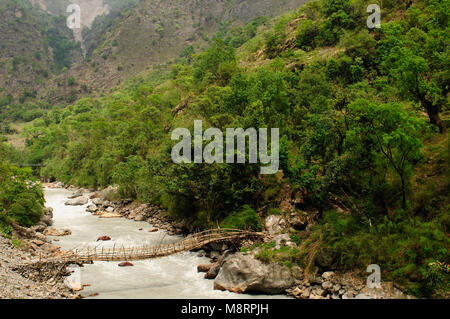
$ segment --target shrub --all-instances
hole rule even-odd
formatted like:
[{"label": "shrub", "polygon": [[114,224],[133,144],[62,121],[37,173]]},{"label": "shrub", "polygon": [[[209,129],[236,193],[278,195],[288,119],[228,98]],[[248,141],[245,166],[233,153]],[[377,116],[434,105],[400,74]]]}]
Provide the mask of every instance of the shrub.
[{"label": "shrub", "polygon": [[224,219],[220,225],[222,228],[241,229],[250,229],[256,231],[260,231],[262,228],[259,218],[255,210],[253,210],[250,206],[246,205],[240,211],[236,211],[232,213]]}]

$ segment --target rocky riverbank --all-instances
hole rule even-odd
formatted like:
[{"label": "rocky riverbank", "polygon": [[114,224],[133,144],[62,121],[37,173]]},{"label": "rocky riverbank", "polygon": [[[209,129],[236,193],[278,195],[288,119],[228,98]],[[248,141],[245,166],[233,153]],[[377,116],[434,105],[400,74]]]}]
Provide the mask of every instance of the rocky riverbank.
[{"label": "rocky riverbank", "polygon": [[59,273],[55,273],[48,269],[23,269],[24,263],[42,258],[48,258],[56,256],[63,253],[60,247],[53,245],[49,239],[44,235],[55,230],[48,227],[52,225],[52,208],[46,208],[45,213],[40,222],[36,225],[30,228],[13,225],[13,230],[11,235],[11,239],[0,235],[0,299],[76,299],[81,297],[79,294],[71,292],[64,284],[64,279],[69,273],[64,271]]},{"label": "rocky riverbank", "polygon": [[174,219],[169,217],[166,211],[158,206],[136,202],[129,200],[114,200],[114,193],[118,190],[112,187],[99,191],[92,191],[72,186],[65,187],[63,183],[59,183],[45,184],[45,186],[53,188],[66,188],[73,193],[66,202],[65,204],[69,206],[78,206],[87,205],[86,211],[101,218],[125,218],[137,221],[145,221],[154,226],[153,232],[161,230],[166,231],[168,235],[177,235],[189,232],[184,223],[175,221]]},{"label": "rocky riverbank", "polygon": [[286,294],[297,299],[403,299],[414,298],[403,293],[390,282],[383,282],[379,288],[368,288],[363,278],[351,273],[340,273],[329,271],[311,276],[305,274],[304,270],[296,265],[289,267],[276,262],[266,264],[257,259],[254,252],[233,252],[229,250],[219,255],[217,251],[211,251],[208,255],[213,257],[210,264],[198,265],[198,272],[205,272],[205,279],[214,279],[214,289],[225,290],[236,293],[281,294]]},{"label": "rocky riverbank", "polygon": [[55,299],[70,298],[71,296],[66,290],[63,284],[54,280],[47,282],[37,282],[24,277],[12,269],[23,263],[24,261],[33,259],[33,255],[28,252],[19,249],[14,246],[10,240],[0,235],[0,299]]},{"label": "rocky riverbank", "polygon": [[[205,247],[207,256],[211,258],[211,264],[199,265],[198,272],[206,272],[205,279],[214,279],[214,289],[240,293],[286,294],[297,299],[407,299],[415,297],[405,294],[390,282],[382,282],[378,288],[369,288],[366,283],[366,279],[359,274],[349,272],[343,273],[327,270],[320,273],[320,269],[333,267],[331,262],[318,258],[313,272],[307,271],[294,264],[286,264],[280,261],[266,263],[257,258],[263,249],[252,242],[245,242],[240,245],[245,248],[241,253],[239,247],[229,247],[225,245],[214,244]],[[311,226],[311,219],[304,214],[300,216],[291,213],[288,218],[278,215],[271,215],[266,217],[264,227],[267,235],[264,239],[264,244],[274,250],[298,248],[296,244],[292,242],[288,233],[296,228],[302,228],[306,233]]]}]

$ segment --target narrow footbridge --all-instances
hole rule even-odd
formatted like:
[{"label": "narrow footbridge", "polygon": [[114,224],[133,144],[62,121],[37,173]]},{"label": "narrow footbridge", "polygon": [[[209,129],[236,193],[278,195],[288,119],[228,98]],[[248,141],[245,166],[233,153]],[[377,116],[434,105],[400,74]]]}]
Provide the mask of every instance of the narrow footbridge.
[{"label": "narrow footbridge", "polygon": [[89,263],[95,261],[127,261],[142,260],[172,255],[177,253],[199,249],[210,243],[229,242],[237,243],[243,240],[252,239],[258,239],[263,237],[262,233],[253,232],[231,229],[214,229],[191,235],[177,242],[157,245],[126,248],[124,247],[115,247],[109,248],[99,247],[91,249],[73,251],[73,255],[68,258],[72,258],[79,263]]},{"label": "narrow footbridge", "polygon": [[143,260],[172,255],[177,253],[199,249],[210,243],[228,243],[237,244],[244,240],[256,240],[264,237],[263,233],[231,229],[214,229],[190,235],[179,241],[172,243],[131,247],[115,247],[110,248],[102,247],[88,248],[80,250],[74,250],[65,252],[59,256],[48,259],[39,257],[39,261],[33,261],[34,266],[49,264],[58,264],[62,265],[75,264],[84,264],[91,263],[95,261],[130,261]]}]

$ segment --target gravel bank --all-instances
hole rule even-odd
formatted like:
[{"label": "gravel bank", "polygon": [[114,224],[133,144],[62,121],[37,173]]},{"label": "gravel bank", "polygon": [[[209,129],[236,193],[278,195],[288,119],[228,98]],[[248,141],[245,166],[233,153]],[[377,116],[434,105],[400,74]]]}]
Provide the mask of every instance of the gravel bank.
[{"label": "gravel bank", "polygon": [[32,255],[14,247],[10,240],[0,235],[0,299],[60,299],[69,297],[62,283],[53,282],[45,283],[39,283],[28,279],[15,272],[11,269],[27,260],[32,259]]}]

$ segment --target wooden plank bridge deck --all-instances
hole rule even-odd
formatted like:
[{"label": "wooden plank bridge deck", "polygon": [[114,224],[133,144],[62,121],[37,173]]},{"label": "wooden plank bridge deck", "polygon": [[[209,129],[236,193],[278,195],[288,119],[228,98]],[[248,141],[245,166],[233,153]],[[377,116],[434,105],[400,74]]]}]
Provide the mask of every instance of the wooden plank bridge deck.
[{"label": "wooden plank bridge deck", "polygon": [[[127,248],[123,247],[117,247],[107,248],[103,247],[89,248],[82,250],[74,250],[58,257],[54,257],[54,262],[66,264],[74,263],[76,264],[91,263],[95,261],[130,261],[143,260],[172,255],[177,253],[199,249],[208,244],[220,242],[239,242],[248,239],[259,239],[263,237],[263,233],[231,229],[214,229],[191,235],[177,242],[172,243],[149,246],[131,247]],[[40,260],[40,262],[52,262],[49,260]]]}]

